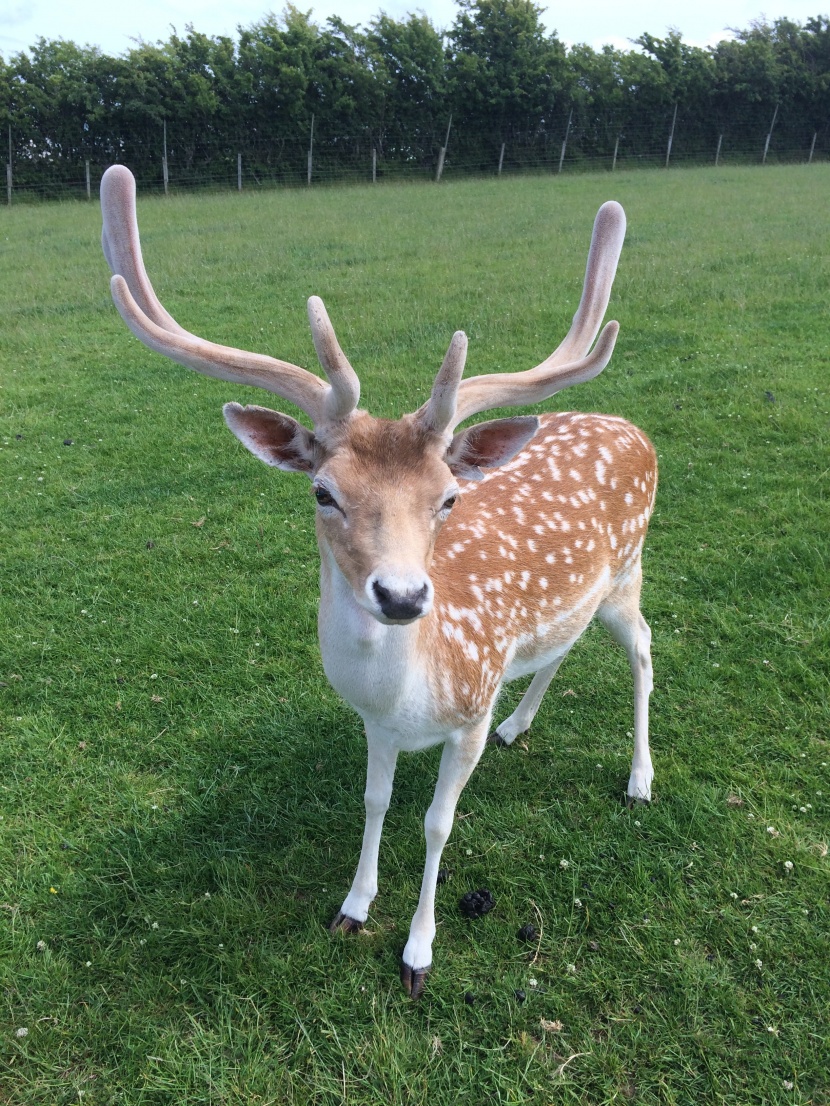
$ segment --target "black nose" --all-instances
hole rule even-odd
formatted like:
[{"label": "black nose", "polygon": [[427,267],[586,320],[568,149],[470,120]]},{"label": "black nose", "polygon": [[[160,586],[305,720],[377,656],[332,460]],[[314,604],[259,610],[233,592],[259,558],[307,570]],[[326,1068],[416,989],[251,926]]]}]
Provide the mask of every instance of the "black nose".
[{"label": "black nose", "polygon": [[428,594],[428,587],[425,583],[419,590],[402,593],[394,591],[385,587],[377,581],[373,581],[372,588],[375,596],[385,617],[391,620],[400,621],[409,621],[418,617],[423,613]]}]

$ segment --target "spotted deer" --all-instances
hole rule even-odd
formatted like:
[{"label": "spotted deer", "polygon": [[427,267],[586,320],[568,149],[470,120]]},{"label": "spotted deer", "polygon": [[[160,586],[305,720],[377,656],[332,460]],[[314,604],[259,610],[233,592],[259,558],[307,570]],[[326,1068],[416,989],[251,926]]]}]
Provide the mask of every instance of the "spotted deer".
[{"label": "spotted deer", "polygon": [[102,178],[103,240],[114,302],[130,330],[151,349],[208,376],[261,388],[291,402],[311,419],[313,431],[283,413],[229,402],[223,409],[227,426],[265,464],[308,476],[316,503],[316,530],[321,560],[319,635],[324,670],[333,687],[363,718],[368,746],[365,831],[356,876],[330,930],[350,932],[362,927],[377,891],[378,850],[398,755],[443,744],[435,795],[425,817],[426,859],[420,896],[402,957],[401,980],[412,998],[420,996],[432,959],[435,890],[442,851],[449,836],[459,796],[485,748],[499,688],[510,679],[535,674],[517,709],[497,727],[489,740],[507,746],[530,727],[549,683],[573,644],[596,616],[628,654],[634,685],[634,755],[627,793],[631,800],[649,800],[653,773],[648,742],[648,700],[652,687],[650,630],[640,611],[641,553],[656,491],[657,467],[653,448],[642,432],[621,418],[595,414],[557,413],[497,419],[455,431],[465,420],[488,409],[537,404],[563,388],[592,379],[607,365],[614,347],[619,323],[608,322],[595,342],[608,302],[625,231],[624,210],[614,202],[604,203],[596,217],[581,301],[566,339],[540,365],[526,371],[462,378],[468,341],[461,330],[454,335],[426,404],[395,421],[375,418],[358,408],[359,380],[341,349],[321,299],[309,298],[308,311],[315,348],[327,381],[294,364],[208,342],[180,328],[157,299],[143,266],[135,210],[135,181],[126,167],[114,166]]}]

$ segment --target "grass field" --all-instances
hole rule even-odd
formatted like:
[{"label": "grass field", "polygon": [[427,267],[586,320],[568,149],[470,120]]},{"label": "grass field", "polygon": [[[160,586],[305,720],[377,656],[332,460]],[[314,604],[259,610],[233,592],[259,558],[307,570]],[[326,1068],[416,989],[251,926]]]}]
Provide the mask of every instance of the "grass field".
[{"label": "grass field", "polygon": [[[611,196],[625,205],[630,225],[610,312],[623,329],[606,373],[545,405],[626,415],[652,437],[661,459],[661,487],[645,559],[644,611],[653,629],[655,800],[648,809],[624,809],[633,710],[628,662],[600,628],[587,633],[555,680],[525,746],[488,750],[463,796],[444,860],[454,875],[438,892],[436,964],[420,1004],[406,999],[396,975],[423,868],[422,822],[438,767],[432,752],[402,761],[381,849],[381,889],[365,934],[334,940],[325,928],[347,891],[360,848],[365,747],[358,718],[326,687],[316,643],[316,552],[308,482],[261,466],[223,429],[222,401],[269,402],[256,392],[198,377],[152,354],[130,336],[111,304],[95,206],[44,206],[0,211],[0,1104],[27,1104],[562,1104],[830,1103],[830,816],[830,634],[828,630],[828,345],[830,166],[686,171],[211,196],[139,202],[145,258],[160,297],[184,326],[213,339],[316,367],[304,306],[308,294],[322,294],[373,414],[394,416],[422,403],[454,329],[470,334],[469,373],[531,367],[564,336],[577,301],[597,205]],[[484,885],[494,892],[496,909],[471,925],[456,910],[461,893]],[[538,947],[522,945],[515,934],[528,921],[542,931]],[[525,681],[505,689],[498,718],[515,707]]]}]

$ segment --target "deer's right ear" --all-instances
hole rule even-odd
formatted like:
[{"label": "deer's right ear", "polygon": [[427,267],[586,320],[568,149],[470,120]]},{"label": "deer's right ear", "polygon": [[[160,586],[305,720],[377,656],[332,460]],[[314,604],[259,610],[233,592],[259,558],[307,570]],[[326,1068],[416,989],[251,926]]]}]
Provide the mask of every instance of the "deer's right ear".
[{"label": "deer's right ear", "polygon": [[253,405],[243,407],[236,403],[227,403],[223,408],[224,418],[229,428],[252,454],[267,464],[287,471],[304,473],[311,476],[314,470],[317,457],[317,442],[313,434],[293,418],[266,408]]}]

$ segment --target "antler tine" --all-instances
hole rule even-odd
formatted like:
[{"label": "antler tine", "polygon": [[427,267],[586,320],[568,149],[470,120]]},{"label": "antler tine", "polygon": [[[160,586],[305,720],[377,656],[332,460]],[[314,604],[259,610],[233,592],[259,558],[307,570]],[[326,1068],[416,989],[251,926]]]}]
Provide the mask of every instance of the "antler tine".
[{"label": "antler tine", "polygon": [[340,346],[323,302],[318,296],[311,296],[308,301],[307,307],[312,336],[318,358],[331,383],[331,393],[326,402],[326,412],[328,417],[333,420],[344,418],[356,408],[360,395],[360,381]]},{"label": "antler tine", "polygon": [[453,336],[441,367],[436,377],[428,403],[422,406],[416,414],[425,426],[442,434],[453,425],[456,409],[458,391],[465,365],[468,342],[466,334],[462,331],[457,331]]},{"label": "antler tine", "polygon": [[625,234],[626,221],[623,208],[613,200],[602,205],[595,219],[581,300],[568,335],[550,356],[533,369],[511,374],[492,374],[462,380],[458,388],[456,409],[451,422],[453,427],[475,414],[497,407],[527,405],[540,402],[566,387],[591,379],[604,369],[611,357],[619,328],[615,321],[607,324],[592,352],[588,352],[598,332],[607,307]]},{"label": "antler tine", "polygon": [[581,299],[567,336],[543,364],[552,365],[565,363],[586,356],[598,332],[607,308],[626,231],[626,218],[622,206],[615,201],[608,201],[600,207],[594,223]]},{"label": "antler tine", "polygon": [[128,327],[148,347],[195,371],[217,378],[261,388],[293,403],[307,414],[315,424],[346,418],[356,406],[359,395],[357,378],[334,340],[335,355],[321,361],[325,370],[332,370],[332,381],[328,383],[302,367],[267,356],[209,342],[183,329],[161,305],[146,274],[141,253],[135,205],[135,181],[131,172],[121,165],[110,167],[101,180],[101,198],[104,223],[102,241],[105,257],[113,273],[111,289],[114,302]]},{"label": "antler tine", "polygon": [[113,165],[105,172],[101,181],[100,192],[103,221],[102,248],[111,272],[124,277],[140,310],[158,326],[173,333],[183,334],[187,333],[167,312],[156,297],[143,263],[136,214],[136,184],[134,176],[124,165]]}]

